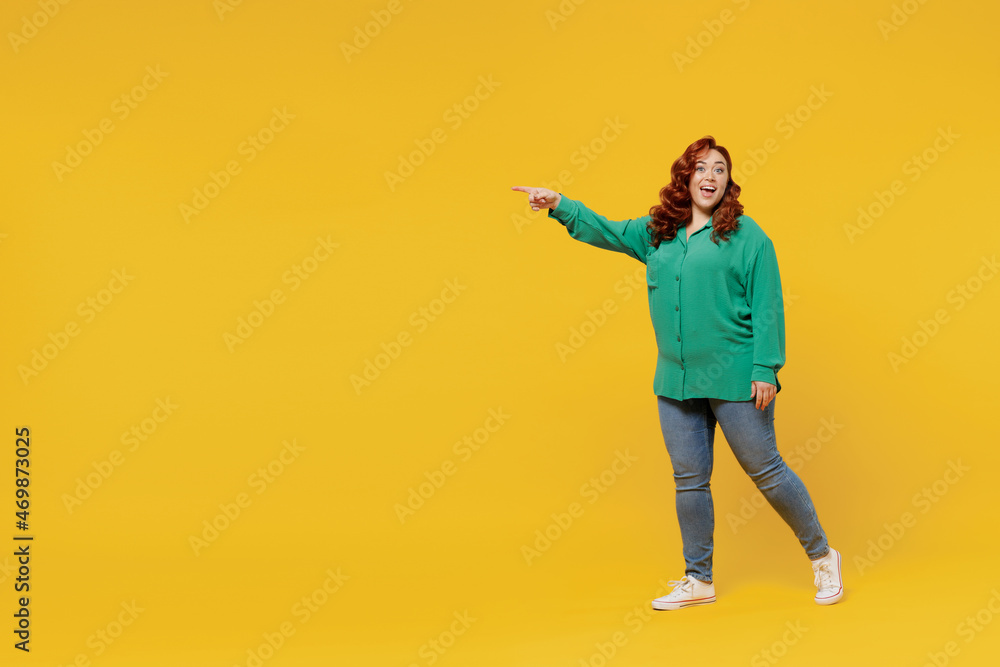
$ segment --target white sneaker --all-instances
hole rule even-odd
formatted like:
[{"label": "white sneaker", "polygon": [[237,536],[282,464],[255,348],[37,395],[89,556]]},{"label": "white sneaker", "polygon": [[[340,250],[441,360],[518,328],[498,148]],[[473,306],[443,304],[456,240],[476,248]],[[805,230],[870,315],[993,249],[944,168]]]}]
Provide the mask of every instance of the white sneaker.
[{"label": "white sneaker", "polygon": [[841,554],[832,548],[827,555],[817,560],[811,561],[814,574],[814,582],[818,589],[815,598],[816,603],[822,605],[830,605],[840,601],[844,594],[841,567]]},{"label": "white sneaker", "polygon": [[675,610],[690,606],[712,603],[716,601],[714,583],[705,583],[687,575],[679,581],[670,581],[675,587],[666,595],[653,600],[652,607],[657,610]]}]

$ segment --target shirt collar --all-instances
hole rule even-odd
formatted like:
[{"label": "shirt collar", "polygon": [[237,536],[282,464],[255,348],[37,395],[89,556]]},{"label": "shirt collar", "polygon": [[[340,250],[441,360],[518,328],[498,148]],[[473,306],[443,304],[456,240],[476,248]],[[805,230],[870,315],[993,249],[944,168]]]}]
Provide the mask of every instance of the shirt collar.
[{"label": "shirt collar", "polygon": [[692,236],[707,227],[711,227],[714,216],[714,212],[713,215],[707,220],[705,224],[695,230],[692,234]]}]

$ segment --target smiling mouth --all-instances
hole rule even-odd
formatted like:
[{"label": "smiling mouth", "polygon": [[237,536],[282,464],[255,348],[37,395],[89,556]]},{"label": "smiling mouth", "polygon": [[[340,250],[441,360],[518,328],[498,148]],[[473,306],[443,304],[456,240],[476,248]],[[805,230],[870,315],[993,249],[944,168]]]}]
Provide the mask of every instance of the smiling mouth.
[{"label": "smiling mouth", "polygon": [[700,189],[704,197],[710,197],[715,194],[716,190],[713,186],[704,186],[700,188]]}]

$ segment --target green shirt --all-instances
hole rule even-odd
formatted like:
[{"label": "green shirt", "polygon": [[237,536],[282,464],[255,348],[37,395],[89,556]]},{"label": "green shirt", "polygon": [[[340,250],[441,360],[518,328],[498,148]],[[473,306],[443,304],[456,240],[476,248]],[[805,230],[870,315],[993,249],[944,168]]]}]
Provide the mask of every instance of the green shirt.
[{"label": "green shirt", "polygon": [[672,399],[711,398],[734,401],[751,400],[751,380],[773,383],[780,390],[777,374],[785,359],[783,299],[774,245],[754,219],[741,214],[738,229],[718,245],[711,240],[711,218],[687,239],[687,230],[681,227],[674,239],[653,247],[647,225],[651,216],[613,222],[563,195],[558,206],[547,214],[563,224],[573,238],[597,247],[624,253],[646,264],[649,307],[658,350],[653,392]]}]

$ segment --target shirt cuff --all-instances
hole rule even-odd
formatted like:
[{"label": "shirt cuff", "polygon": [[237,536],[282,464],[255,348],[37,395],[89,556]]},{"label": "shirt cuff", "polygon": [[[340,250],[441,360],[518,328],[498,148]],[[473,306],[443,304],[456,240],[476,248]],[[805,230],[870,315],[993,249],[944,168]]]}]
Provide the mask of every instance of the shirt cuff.
[{"label": "shirt cuff", "polygon": [[773,368],[755,364],[752,371],[751,380],[756,381],[765,382],[777,386],[776,375]]},{"label": "shirt cuff", "polygon": [[553,218],[557,219],[560,223],[565,224],[565,220],[566,216],[569,211],[571,204],[569,200],[570,199],[560,193],[560,201],[557,207],[547,209],[547,216]]}]

